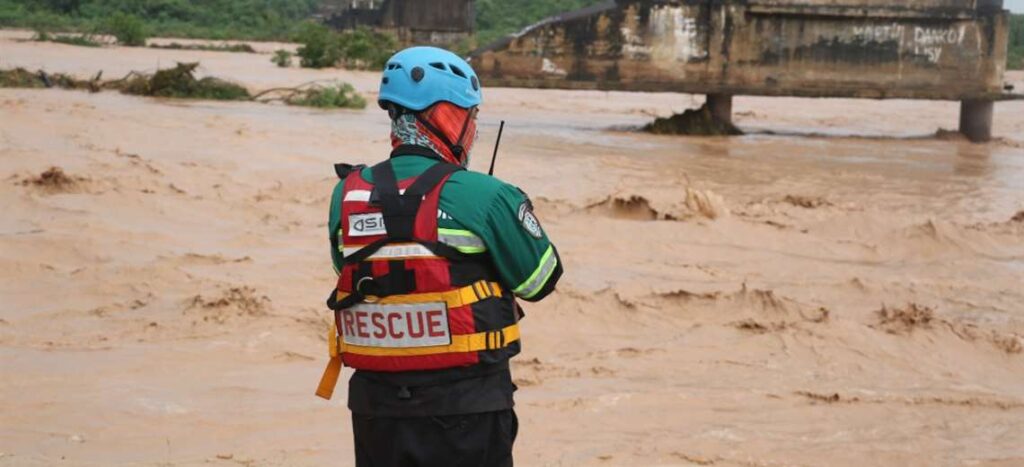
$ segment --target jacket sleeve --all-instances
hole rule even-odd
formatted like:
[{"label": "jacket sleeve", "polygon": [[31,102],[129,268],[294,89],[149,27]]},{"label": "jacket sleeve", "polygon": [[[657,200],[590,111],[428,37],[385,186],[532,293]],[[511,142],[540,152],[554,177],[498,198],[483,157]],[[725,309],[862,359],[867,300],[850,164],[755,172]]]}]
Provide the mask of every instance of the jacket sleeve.
[{"label": "jacket sleeve", "polygon": [[343,255],[341,241],[342,237],[341,232],[341,213],[340,198],[343,192],[344,186],[344,181],[340,181],[336,186],[333,192],[330,203],[328,226],[331,257],[335,272],[339,274],[342,266]]},{"label": "jacket sleeve", "polygon": [[505,285],[510,288],[516,296],[528,301],[538,301],[551,293],[562,274],[562,264],[558,253],[534,213],[532,204],[523,192],[511,185],[504,185],[497,192],[486,211],[485,227],[480,234]]}]

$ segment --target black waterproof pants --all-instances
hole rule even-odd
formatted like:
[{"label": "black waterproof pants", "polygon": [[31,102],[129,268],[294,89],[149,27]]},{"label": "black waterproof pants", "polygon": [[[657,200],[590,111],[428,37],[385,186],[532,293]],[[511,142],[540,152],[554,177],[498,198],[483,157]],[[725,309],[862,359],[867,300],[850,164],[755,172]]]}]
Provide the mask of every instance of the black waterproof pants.
[{"label": "black waterproof pants", "polygon": [[353,413],[353,426],[357,467],[509,467],[513,465],[512,450],[518,429],[518,421],[513,410],[463,415],[403,418],[375,417]]}]

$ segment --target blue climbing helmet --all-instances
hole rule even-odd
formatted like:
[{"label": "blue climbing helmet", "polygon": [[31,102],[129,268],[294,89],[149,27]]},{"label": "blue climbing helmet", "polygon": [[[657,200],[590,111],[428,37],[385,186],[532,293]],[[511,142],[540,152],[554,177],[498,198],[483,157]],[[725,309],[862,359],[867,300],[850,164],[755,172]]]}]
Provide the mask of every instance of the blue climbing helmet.
[{"label": "blue climbing helmet", "polygon": [[389,102],[416,112],[422,111],[439,102],[446,101],[466,109],[478,106],[482,100],[481,84],[475,72],[467,62],[455,54],[446,50],[434,47],[411,47],[396,53],[387,61],[381,82],[378,103],[384,110]]}]

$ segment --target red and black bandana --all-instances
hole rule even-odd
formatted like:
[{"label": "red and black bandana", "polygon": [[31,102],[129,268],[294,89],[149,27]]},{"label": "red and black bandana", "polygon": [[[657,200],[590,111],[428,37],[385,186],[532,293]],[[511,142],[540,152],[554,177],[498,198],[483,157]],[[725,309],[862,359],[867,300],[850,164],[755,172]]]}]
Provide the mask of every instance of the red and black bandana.
[{"label": "red and black bandana", "polygon": [[[475,114],[476,108],[464,109],[448,102],[441,102],[421,112],[418,116],[410,113],[404,113],[393,120],[391,136],[393,147],[401,145],[416,145],[431,148],[451,163],[468,166],[468,158],[477,137],[477,130]],[[461,157],[453,153],[451,146],[460,146],[464,149]]]}]

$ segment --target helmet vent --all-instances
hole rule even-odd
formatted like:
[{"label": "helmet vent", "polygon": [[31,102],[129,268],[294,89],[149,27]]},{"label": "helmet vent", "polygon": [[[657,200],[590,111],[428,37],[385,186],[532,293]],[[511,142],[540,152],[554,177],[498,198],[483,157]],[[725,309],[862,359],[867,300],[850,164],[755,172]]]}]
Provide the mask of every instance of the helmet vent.
[{"label": "helmet vent", "polygon": [[447,70],[445,64],[443,63],[437,62],[433,62],[435,63],[430,63],[430,66],[440,70],[445,71]]},{"label": "helmet vent", "polygon": [[388,63],[386,69],[389,70],[393,70],[400,69],[402,68],[401,64],[395,63]]},{"label": "helmet vent", "polygon": [[465,73],[459,68],[453,65],[449,64],[448,66],[454,74],[463,78],[467,78],[468,79]]}]

